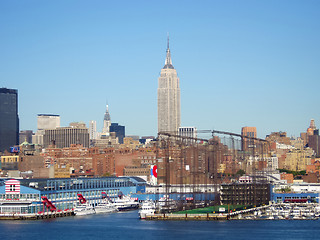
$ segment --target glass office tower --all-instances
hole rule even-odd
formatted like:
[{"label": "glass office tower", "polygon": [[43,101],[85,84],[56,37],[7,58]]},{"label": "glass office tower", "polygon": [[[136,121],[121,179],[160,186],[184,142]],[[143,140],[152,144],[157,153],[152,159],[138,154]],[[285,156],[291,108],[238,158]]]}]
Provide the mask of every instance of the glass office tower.
[{"label": "glass office tower", "polygon": [[19,129],[18,106],[18,91],[14,89],[0,88],[0,152],[7,150],[9,151],[12,146],[19,144]]},{"label": "glass office tower", "polygon": [[123,144],[123,139],[125,136],[125,126],[122,126],[117,123],[111,123],[110,128],[110,132],[114,132],[116,133],[116,137],[118,137],[119,143],[122,144]]}]

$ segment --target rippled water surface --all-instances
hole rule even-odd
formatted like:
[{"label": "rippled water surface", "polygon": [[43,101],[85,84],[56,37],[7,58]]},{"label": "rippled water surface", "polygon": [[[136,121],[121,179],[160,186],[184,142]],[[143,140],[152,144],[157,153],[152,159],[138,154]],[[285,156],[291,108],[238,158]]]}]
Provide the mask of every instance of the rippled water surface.
[{"label": "rippled water surface", "polygon": [[0,221],[0,232],[1,240],[6,239],[76,239],[74,240],[89,239],[220,239],[256,239],[270,239],[274,240],[281,239],[320,239],[320,220],[260,220],[256,221],[248,220],[214,221],[152,221],[138,220],[138,211],[93,215],[87,216],[69,217],[46,220],[20,221]]}]

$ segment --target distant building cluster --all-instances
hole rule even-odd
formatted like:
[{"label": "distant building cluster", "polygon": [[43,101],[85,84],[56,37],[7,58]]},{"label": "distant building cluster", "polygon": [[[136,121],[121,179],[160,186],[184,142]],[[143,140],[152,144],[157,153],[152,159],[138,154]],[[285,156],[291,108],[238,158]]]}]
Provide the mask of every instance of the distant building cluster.
[{"label": "distant building cluster", "polygon": [[[313,118],[308,128],[297,138],[288,138],[286,132],[272,132],[263,139],[258,139],[256,127],[242,127],[240,136],[241,142],[239,147],[232,146],[234,142],[226,144],[218,136],[214,136],[206,142],[199,142],[197,128],[193,126],[185,127],[181,126],[180,80],[172,64],[171,54],[168,38],[165,63],[158,79],[157,101],[158,113],[158,134],[165,133],[167,137],[172,136],[179,137],[179,142],[170,143],[165,146],[157,146],[154,136],[144,136],[126,135],[124,126],[111,121],[111,116],[108,103],[103,118],[103,126],[99,128],[96,120],[91,120],[88,125],[82,122],[73,122],[66,126],[61,126],[60,114],[37,114],[37,131],[19,130],[18,103],[18,91],[14,89],[0,88],[0,173],[2,177],[45,178],[57,178],[105,176],[140,176],[150,180],[150,169],[158,166],[158,183],[164,183],[169,179],[171,184],[180,184],[183,178],[186,183],[195,183],[199,184],[205,180],[210,183],[217,179],[222,182],[245,181],[252,179],[249,175],[254,175],[259,172],[289,183],[296,181],[313,182],[320,182],[320,135]],[[208,159],[213,159],[214,164],[211,163]],[[184,159],[176,162],[174,159]],[[166,164],[170,163],[170,170]],[[169,158],[164,161],[165,156]],[[216,175],[210,173],[214,171]]]},{"label": "distant building cluster", "polygon": [[25,130],[19,131],[18,104],[18,97],[17,90],[12,89],[0,88],[0,119],[1,123],[0,128],[0,173],[2,177],[47,178],[59,178],[89,176],[120,176],[127,175],[137,176],[141,175],[147,177],[151,166],[155,165],[156,160],[153,140],[153,136],[139,138],[139,136],[126,137],[125,132],[125,127],[117,123],[112,123],[109,111],[109,106],[107,105],[103,121],[102,132],[97,132],[97,123],[93,120],[89,122],[89,129],[84,122],[72,122],[66,128],[60,125],[60,115],[54,114],[37,114],[37,131]]}]

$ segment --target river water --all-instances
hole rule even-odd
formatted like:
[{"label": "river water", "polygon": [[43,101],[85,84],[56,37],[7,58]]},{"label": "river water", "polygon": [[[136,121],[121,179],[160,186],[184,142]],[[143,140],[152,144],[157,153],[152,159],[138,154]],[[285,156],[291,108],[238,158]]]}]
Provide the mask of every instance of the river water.
[{"label": "river water", "polygon": [[224,239],[243,239],[247,240],[254,239],[288,239],[292,240],[297,239],[320,239],[320,220],[241,220],[219,221],[147,221],[138,219],[138,211],[131,211],[129,212],[123,212],[107,214],[99,214],[87,216],[76,216],[44,220],[20,221],[0,221],[0,236],[1,240],[12,239],[10,240],[23,239],[72,239],[76,240],[101,239],[162,239],[166,240],[171,239],[215,239],[219,240]]}]

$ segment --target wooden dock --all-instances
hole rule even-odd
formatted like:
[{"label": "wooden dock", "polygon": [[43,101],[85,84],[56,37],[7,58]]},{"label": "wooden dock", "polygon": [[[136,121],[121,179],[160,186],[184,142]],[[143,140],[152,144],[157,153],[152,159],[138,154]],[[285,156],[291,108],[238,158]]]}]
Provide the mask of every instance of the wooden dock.
[{"label": "wooden dock", "polygon": [[230,210],[230,213],[195,213],[192,214],[188,213],[175,214],[171,213],[161,214],[147,215],[145,219],[148,220],[191,220],[193,221],[198,220],[209,221],[224,220],[228,220],[239,219],[238,215],[239,216],[248,215],[253,214],[254,211],[263,210],[271,206],[269,205],[264,205],[266,206],[261,206],[243,210],[231,212]]},{"label": "wooden dock", "polygon": [[227,214],[215,214],[211,213],[203,214],[179,214],[165,213],[167,214],[162,214],[146,215],[146,220],[180,220],[205,221],[228,220],[229,219],[229,215]]},{"label": "wooden dock", "polygon": [[30,220],[47,219],[56,218],[60,217],[73,216],[74,214],[73,210],[67,210],[69,211],[51,212],[38,213],[30,214],[20,214],[14,213],[16,214],[8,213],[1,213],[0,216],[0,220]]}]

